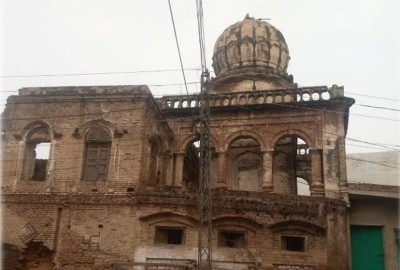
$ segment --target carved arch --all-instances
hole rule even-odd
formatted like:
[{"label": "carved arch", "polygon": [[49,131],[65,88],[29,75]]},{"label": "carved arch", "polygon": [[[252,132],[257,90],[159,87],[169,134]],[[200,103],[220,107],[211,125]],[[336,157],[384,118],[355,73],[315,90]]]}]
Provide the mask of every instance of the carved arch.
[{"label": "carved arch", "polygon": [[286,136],[294,135],[300,138],[305,141],[310,148],[316,148],[316,144],[314,139],[307,133],[301,130],[297,129],[286,129],[288,130],[283,130],[277,133],[270,139],[269,144],[272,147],[270,148],[275,148],[275,146],[280,139]]},{"label": "carved arch", "polygon": [[261,154],[254,151],[247,150],[237,155],[233,160],[234,163],[236,161],[245,155],[248,154],[249,154],[259,157],[262,161],[262,157]]},{"label": "carved arch", "polygon": [[283,221],[277,222],[267,227],[274,233],[276,232],[288,230],[297,230],[306,232],[312,234],[323,234],[326,230],[327,229],[319,225],[313,223],[300,220],[286,220],[288,221]]},{"label": "carved arch", "polygon": [[42,129],[47,129],[49,133],[50,137],[50,140],[52,140],[56,137],[54,129],[49,123],[43,120],[36,120],[38,121],[34,121],[26,125],[16,137],[18,137],[18,139],[22,139],[25,141],[27,140],[31,133],[32,134],[35,131],[33,130]]},{"label": "carved arch", "polygon": [[240,131],[234,132],[229,135],[225,140],[224,144],[223,145],[223,151],[227,151],[229,147],[230,144],[235,140],[242,137],[249,137],[255,140],[260,144],[260,148],[263,149],[267,148],[264,146],[266,146],[262,136],[258,134],[258,133],[251,130],[242,130]]},{"label": "carved arch", "polygon": [[224,216],[220,216],[213,218],[213,227],[217,228],[220,227],[224,226],[241,227],[254,232],[258,230],[256,229],[260,229],[263,228],[263,225],[255,220],[250,218],[240,216],[232,215],[222,215]]},{"label": "carved arch", "polygon": [[[179,152],[183,153],[186,152],[187,148],[191,142],[195,141],[199,139],[199,136],[196,134],[191,134],[182,140],[178,149],[178,153]],[[212,135],[210,135],[211,141],[212,146],[217,150],[219,149],[219,145],[217,139]]]},{"label": "carved arch", "polygon": [[93,128],[97,127],[101,128],[105,128],[110,134],[111,135],[111,139],[114,138],[115,134],[115,128],[114,124],[109,121],[108,121],[100,119],[98,120],[93,120],[88,122],[84,124],[80,127],[76,128],[73,134],[75,138],[86,138],[88,132]]},{"label": "carved arch", "polygon": [[150,225],[166,221],[179,223],[184,224],[190,227],[196,227],[198,223],[197,219],[191,216],[175,212],[166,211],[162,211],[139,217],[140,220],[149,222]]}]

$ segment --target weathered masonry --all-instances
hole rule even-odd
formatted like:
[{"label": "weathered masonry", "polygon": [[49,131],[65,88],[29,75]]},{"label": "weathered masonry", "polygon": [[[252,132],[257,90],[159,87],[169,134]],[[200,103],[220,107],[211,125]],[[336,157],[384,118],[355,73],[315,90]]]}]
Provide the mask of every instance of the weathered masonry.
[{"label": "weathered masonry", "polygon": [[[199,183],[198,133],[196,124],[200,96],[166,96],[156,100],[146,85],[130,86],[41,87],[20,89],[19,95],[9,97],[3,116],[3,235],[6,269],[146,269],[195,269],[197,257],[197,191]],[[211,80],[211,101],[212,175],[214,190],[213,231],[213,257],[215,269],[283,269],[326,270],[349,269],[347,207],[349,202],[346,177],[345,144],[349,108],[355,101],[344,96],[343,87],[333,86],[299,87],[287,73],[289,51],[282,34],[274,27],[266,22],[247,17],[225,30],[216,42],[213,59],[213,65],[216,77]],[[299,180],[307,187],[309,197],[299,194]]]}]

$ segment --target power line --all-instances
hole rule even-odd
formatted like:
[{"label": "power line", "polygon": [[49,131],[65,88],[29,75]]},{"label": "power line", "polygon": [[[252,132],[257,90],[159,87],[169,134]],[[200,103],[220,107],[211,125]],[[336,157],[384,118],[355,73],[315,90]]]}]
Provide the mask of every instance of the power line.
[{"label": "power line", "polygon": [[359,104],[355,103],[357,104],[353,104],[357,106],[372,108],[374,109],[378,109],[387,110],[400,112],[400,110],[398,109],[390,108],[388,107],[376,106],[365,104]]},{"label": "power line", "polygon": [[400,145],[381,144],[379,143],[369,142],[357,139],[346,137],[346,139],[351,141],[364,143],[365,144],[373,145],[374,146],[378,146],[382,148],[384,148],[390,150],[395,150],[399,151],[400,149],[392,148],[393,147],[388,147],[388,145],[391,146],[396,147],[400,147]]},{"label": "power line", "polygon": [[356,93],[346,92],[346,94],[358,96],[361,96],[371,98],[377,99],[388,100],[393,101],[400,102],[400,100],[398,99],[396,99],[384,97],[370,95],[360,94]]},{"label": "power line", "polygon": [[[145,84],[146,86],[151,87],[158,87],[175,86],[180,86],[185,84],[180,83],[172,83],[170,84]],[[188,85],[191,85],[200,84],[200,82],[194,81],[193,82],[189,82],[185,83]],[[0,91],[3,92],[7,92],[16,93],[18,92],[18,88],[17,90],[12,90]],[[64,87],[73,87],[71,86],[61,86]],[[40,87],[32,87],[33,88],[42,88]],[[56,88],[57,88],[57,86],[53,87]],[[28,88],[32,88],[30,87],[28,87]],[[87,86],[82,86],[85,87]],[[46,88],[48,87],[43,87]],[[1,100],[4,101],[6,100]],[[51,86],[50,88],[52,88]],[[167,94],[166,96],[168,96]]]},{"label": "power line", "polygon": [[168,0],[169,8],[172,22],[175,38],[176,43],[179,57],[179,59],[181,67],[183,78],[186,90],[187,95],[189,95],[188,89],[187,87],[186,78],[183,65],[180,49],[175,25],[173,13],[171,5],[170,0]]},{"label": "power line", "polygon": [[400,167],[398,166],[391,166],[387,164],[374,161],[370,160],[369,160],[358,158],[346,156],[346,159],[351,160],[362,162],[370,163],[373,164],[385,167],[396,169],[400,169]]},{"label": "power line", "polygon": [[[77,73],[66,73],[52,74],[20,75],[10,75],[0,76],[0,78],[8,79],[12,78],[16,78],[47,77],[68,76],[81,76],[102,75],[107,75],[126,74],[147,73],[153,73],[170,72],[174,72],[181,71],[181,69],[155,69],[153,70],[148,70],[126,71],[115,71],[99,72]],[[198,68],[189,68],[184,70],[192,71],[196,71],[201,70]]]}]

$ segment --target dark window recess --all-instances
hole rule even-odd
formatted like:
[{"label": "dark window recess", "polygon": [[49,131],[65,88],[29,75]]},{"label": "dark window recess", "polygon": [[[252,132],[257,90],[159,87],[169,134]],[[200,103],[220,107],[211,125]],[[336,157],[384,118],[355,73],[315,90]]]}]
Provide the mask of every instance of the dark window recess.
[{"label": "dark window recess", "polygon": [[281,239],[281,246],[282,250],[294,251],[299,252],[304,252],[305,250],[305,237],[291,236],[282,236]]},{"label": "dark window recess", "polygon": [[219,232],[218,242],[218,246],[221,247],[237,248],[241,248],[245,247],[245,234],[242,232]]},{"label": "dark window recess", "polygon": [[184,229],[182,228],[176,228],[160,227],[156,227],[155,238],[155,243],[164,244],[178,245],[182,245],[184,242]]}]

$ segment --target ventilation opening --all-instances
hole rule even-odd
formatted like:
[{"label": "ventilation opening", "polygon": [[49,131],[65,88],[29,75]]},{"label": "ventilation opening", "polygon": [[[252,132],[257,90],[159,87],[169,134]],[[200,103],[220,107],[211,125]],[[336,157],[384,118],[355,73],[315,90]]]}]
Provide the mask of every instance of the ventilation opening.
[{"label": "ventilation opening", "polygon": [[32,144],[31,147],[33,148],[33,152],[35,156],[34,164],[34,168],[32,173],[31,180],[38,181],[44,181],[46,178],[46,170],[50,153],[50,143],[48,142],[44,142],[42,143]]},{"label": "ventilation opening", "polygon": [[155,243],[161,244],[182,245],[184,241],[184,229],[182,228],[176,228],[160,227],[156,227],[155,239]]},{"label": "ventilation opening", "polygon": [[218,246],[220,247],[237,248],[241,248],[245,247],[245,234],[242,232],[221,232],[219,233]]},{"label": "ventilation opening", "polygon": [[305,237],[289,236],[282,236],[281,239],[281,249],[283,250],[300,252],[304,252],[305,250]]}]

